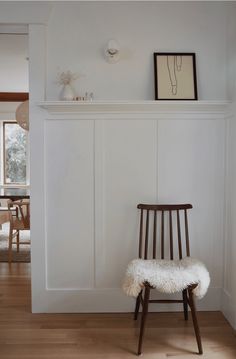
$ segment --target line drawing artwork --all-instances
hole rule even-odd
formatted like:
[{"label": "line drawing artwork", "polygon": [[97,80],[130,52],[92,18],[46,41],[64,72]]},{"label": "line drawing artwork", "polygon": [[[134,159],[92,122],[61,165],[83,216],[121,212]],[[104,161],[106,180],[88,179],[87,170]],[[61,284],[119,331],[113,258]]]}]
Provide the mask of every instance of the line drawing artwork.
[{"label": "line drawing artwork", "polygon": [[173,52],[159,52],[161,53],[154,52],[154,71],[155,99],[158,100],[198,100],[197,85],[196,66],[195,53]]},{"label": "line drawing artwork", "polygon": [[173,95],[177,95],[178,89],[178,85],[177,76],[176,72],[180,72],[182,69],[182,56],[180,55],[177,55],[173,56],[167,56],[167,65],[169,77],[171,88],[171,92]]}]

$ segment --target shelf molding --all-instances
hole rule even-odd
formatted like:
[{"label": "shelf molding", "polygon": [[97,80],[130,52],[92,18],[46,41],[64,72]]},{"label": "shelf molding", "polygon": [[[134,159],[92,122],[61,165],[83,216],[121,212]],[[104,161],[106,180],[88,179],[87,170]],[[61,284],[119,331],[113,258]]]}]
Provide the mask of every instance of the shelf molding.
[{"label": "shelf molding", "polygon": [[50,118],[56,118],[67,115],[71,118],[82,118],[105,119],[122,118],[124,119],[131,118],[135,119],[140,118],[188,118],[210,118],[215,119],[224,116],[230,104],[228,101],[105,101],[82,102],[72,101],[46,101],[44,102],[39,102],[38,106],[43,109],[46,110]]}]

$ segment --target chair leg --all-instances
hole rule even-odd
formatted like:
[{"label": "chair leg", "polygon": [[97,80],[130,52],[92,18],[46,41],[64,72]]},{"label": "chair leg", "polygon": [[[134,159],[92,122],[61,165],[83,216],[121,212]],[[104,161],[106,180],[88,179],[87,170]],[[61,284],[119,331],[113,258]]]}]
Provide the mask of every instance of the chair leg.
[{"label": "chair leg", "polygon": [[13,232],[11,228],[11,227],[10,225],[9,234],[9,240],[8,255],[8,262],[11,263],[12,261],[12,248],[13,236]]},{"label": "chair leg", "polygon": [[16,235],[17,241],[17,252],[19,252],[20,242],[20,231],[17,231],[17,237]]},{"label": "chair leg", "polygon": [[185,290],[187,289],[183,290],[182,295],[183,293],[183,301],[184,317],[185,321],[189,320],[188,319],[188,303],[187,294],[187,290]]},{"label": "chair leg", "polygon": [[195,333],[198,347],[199,354],[203,354],[203,350],[202,347],[200,331],[198,323],[196,309],[194,300],[193,296],[192,289],[190,289],[188,290],[189,294],[189,304],[191,311],[193,323]]},{"label": "chair leg", "polygon": [[141,291],[138,296],[136,300],[135,310],[134,315],[134,320],[137,320],[140,306],[141,303],[142,291]]},{"label": "chair leg", "polygon": [[145,327],[146,319],[148,311],[148,307],[150,294],[150,288],[147,284],[145,287],[143,306],[142,313],[142,317],[141,322],[139,339],[138,348],[138,354],[139,356],[142,352],[142,348],[144,331]]}]

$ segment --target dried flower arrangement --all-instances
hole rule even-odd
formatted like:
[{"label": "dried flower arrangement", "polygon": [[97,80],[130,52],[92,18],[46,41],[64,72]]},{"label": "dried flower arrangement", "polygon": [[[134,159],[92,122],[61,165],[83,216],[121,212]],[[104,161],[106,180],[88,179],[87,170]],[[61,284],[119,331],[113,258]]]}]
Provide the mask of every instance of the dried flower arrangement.
[{"label": "dried flower arrangement", "polygon": [[72,73],[72,72],[68,70],[69,71],[63,72],[58,74],[58,78],[57,83],[60,85],[71,85],[72,82],[79,78],[79,75],[76,73]]}]

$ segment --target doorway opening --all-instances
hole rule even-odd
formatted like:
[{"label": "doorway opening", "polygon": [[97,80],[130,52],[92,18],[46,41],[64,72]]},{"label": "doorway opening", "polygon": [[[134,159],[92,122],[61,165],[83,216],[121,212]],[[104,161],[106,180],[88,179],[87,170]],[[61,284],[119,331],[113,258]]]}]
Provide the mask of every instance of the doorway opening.
[{"label": "doorway opening", "polygon": [[29,220],[26,227],[25,220],[26,216],[30,217],[30,173],[29,132],[26,123],[28,123],[29,73],[29,69],[28,26],[22,25],[18,26],[0,25],[0,131],[0,267],[4,273],[5,267],[10,265],[13,270],[18,272],[23,265],[25,270],[30,271],[30,224]]}]

